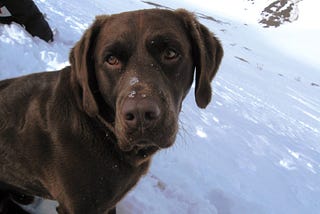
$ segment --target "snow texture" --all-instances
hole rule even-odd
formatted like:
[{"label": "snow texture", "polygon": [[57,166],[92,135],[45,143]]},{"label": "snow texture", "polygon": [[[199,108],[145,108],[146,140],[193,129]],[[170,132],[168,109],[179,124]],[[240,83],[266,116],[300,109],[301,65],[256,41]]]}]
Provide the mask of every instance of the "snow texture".
[{"label": "snow texture", "polygon": [[[221,1],[215,0],[179,1],[159,0],[151,2],[135,0],[118,1],[114,0],[103,1],[99,0],[84,1],[68,0],[51,1],[47,0],[34,0],[41,11],[45,13],[50,25],[54,30],[55,41],[49,44],[31,36],[17,24],[0,25],[0,79],[8,78],[27,74],[34,72],[56,70],[68,65],[68,55],[70,50],[93,20],[96,15],[116,13],[144,8],[165,7],[174,9],[185,8],[196,13],[200,21],[219,37],[224,46],[225,56],[219,71],[212,84],[214,93],[212,103],[204,110],[198,109],[195,103],[193,90],[186,98],[180,117],[180,133],[174,146],[157,154],[154,158],[149,172],[139,183],[118,205],[118,214],[174,214],[178,213],[201,214],[281,214],[285,213],[296,214],[320,214],[320,50],[319,45],[320,31],[319,4],[317,0],[299,1],[299,17],[294,23],[287,23],[277,28],[263,28],[258,22],[262,9],[269,5],[271,1]],[[55,202],[42,202],[38,200],[30,209],[37,213],[54,213]],[[132,84],[136,83],[139,79],[132,79]]]}]

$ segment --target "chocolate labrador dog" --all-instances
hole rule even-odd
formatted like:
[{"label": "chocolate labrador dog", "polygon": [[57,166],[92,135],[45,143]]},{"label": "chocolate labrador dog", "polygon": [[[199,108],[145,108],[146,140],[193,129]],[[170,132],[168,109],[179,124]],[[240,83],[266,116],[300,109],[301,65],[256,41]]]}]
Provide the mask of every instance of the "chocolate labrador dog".
[{"label": "chocolate labrador dog", "polygon": [[174,11],[153,9],[129,12],[108,16],[99,16],[70,52],[70,66],[59,71],[39,73],[17,78],[0,81],[0,213],[27,213],[16,205],[32,203],[33,195],[59,201],[58,213],[83,214],[115,213],[115,205],[138,181],[140,177],[146,173],[152,156],[159,150],[169,147],[174,143],[178,127],[178,117],[183,100],[191,87],[195,75],[195,101],[200,108],[205,108],[211,100],[211,82],[217,71],[223,55],[223,49],[217,38],[204,26],[197,21],[194,15],[182,9]]}]

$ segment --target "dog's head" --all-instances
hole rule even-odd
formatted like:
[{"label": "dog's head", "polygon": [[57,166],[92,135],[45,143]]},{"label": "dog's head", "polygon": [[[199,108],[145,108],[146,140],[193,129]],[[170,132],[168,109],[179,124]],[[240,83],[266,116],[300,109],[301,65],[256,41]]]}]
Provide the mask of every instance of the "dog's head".
[{"label": "dog's head", "polygon": [[[174,143],[178,127],[178,116],[181,109],[181,105],[191,86],[195,75],[195,97],[197,105],[201,108],[205,108],[211,100],[211,82],[217,71],[223,55],[223,50],[220,43],[208,29],[197,21],[194,15],[184,10],[173,11],[153,9],[129,12],[108,16],[98,16],[92,26],[87,30],[82,38],[71,51],[70,58],[73,78],[80,87],[82,108],[89,116],[94,117],[102,114],[106,120],[112,121],[119,148],[134,160],[135,164],[139,164],[149,159],[150,155],[159,149],[168,147]],[[108,115],[104,114],[108,110]]]}]

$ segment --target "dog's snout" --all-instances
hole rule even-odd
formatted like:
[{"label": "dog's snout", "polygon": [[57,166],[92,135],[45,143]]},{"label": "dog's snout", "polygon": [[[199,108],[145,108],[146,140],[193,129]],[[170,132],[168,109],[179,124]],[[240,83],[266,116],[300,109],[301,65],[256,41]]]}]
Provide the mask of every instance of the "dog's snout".
[{"label": "dog's snout", "polygon": [[157,122],[160,116],[161,112],[160,108],[156,101],[154,99],[150,98],[144,98],[142,99],[128,99],[123,103],[122,112],[122,118],[126,125],[131,128],[140,127],[145,128],[150,126]]}]

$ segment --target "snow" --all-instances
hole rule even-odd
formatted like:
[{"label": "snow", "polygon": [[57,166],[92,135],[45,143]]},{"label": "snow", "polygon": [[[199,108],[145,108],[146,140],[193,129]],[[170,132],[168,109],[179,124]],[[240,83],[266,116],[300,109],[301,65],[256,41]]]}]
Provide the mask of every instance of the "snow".
[{"label": "snow", "polygon": [[133,85],[134,85],[139,82],[139,79],[136,77],[132,77],[130,80],[129,84],[132,86]]},{"label": "snow", "polygon": [[[316,0],[298,1],[299,19],[292,23],[287,23],[277,28],[263,28],[257,24],[261,9],[271,1],[256,1],[254,5],[248,1],[223,1],[209,0],[181,1],[157,0],[155,3],[172,8],[183,8],[213,17],[223,22],[219,23],[201,17],[200,21],[212,30],[223,43],[225,54],[221,67],[212,85],[214,94],[211,104],[204,110],[198,109],[195,103],[193,90],[186,98],[180,117],[180,130],[177,141],[174,146],[157,154],[154,158],[149,172],[139,183],[118,205],[118,213],[141,213],[167,214],[171,213],[210,214],[260,214],[265,213],[316,214],[320,212],[320,63],[320,51],[318,39],[320,35],[319,15],[317,11],[319,4]],[[50,25],[54,29],[55,42],[48,44],[37,38],[33,38],[17,24],[7,25],[0,25],[0,79],[46,70],[57,70],[69,64],[68,55],[70,50],[93,20],[95,15],[116,13],[144,8],[152,8],[153,6],[137,0],[118,1],[114,0],[103,1],[95,0],[90,1],[62,0],[58,1],[36,0],[38,7],[45,13]],[[47,202],[34,204],[35,213],[54,213],[55,202]],[[132,85],[138,80],[132,79]]]}]

